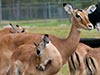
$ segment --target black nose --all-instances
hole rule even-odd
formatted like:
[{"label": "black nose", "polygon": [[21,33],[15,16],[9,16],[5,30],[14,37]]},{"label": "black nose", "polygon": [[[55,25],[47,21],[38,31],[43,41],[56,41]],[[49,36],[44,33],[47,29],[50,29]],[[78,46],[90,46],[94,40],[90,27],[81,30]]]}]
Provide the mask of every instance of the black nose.
[{"label": "black nose", "polygon": [[67,5],[67,3],[63,3],[63,7]]},{"label": "black nose", "polygon": [[38,69],[42,71],[44,71],[43,67],[41,66],[39,66]]},{"label": "black nose", "polygon": [[92,28],[92,25],[90,25],[88,26]]},{"label": "black nose", "polygon": [[94,27],[92,25],[88,25],[90,26],[88,27],[92,29]]},{"label": "black nose", "polygon": [[35,51],[37,52],[37,55],[40,55],[40,50]]}]

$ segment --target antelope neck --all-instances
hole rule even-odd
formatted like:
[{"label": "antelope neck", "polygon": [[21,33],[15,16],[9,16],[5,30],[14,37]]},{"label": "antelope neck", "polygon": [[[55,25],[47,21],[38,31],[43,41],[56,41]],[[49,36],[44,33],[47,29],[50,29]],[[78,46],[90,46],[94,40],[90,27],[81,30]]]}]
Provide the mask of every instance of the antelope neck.
[{"label": "antelope neck", "polygon": [[71,29],[71,30],[67,39],[65,39],[64,43],[66,46],[65,50],[63,52],[63,56],[62,54],[63,58],[64,63],[66,63],[66,61],[70,55],[71,56],[73,54],[79,42],[80,38],[80,30],[79,32],[78,28],[75,23],[73,23]]}]

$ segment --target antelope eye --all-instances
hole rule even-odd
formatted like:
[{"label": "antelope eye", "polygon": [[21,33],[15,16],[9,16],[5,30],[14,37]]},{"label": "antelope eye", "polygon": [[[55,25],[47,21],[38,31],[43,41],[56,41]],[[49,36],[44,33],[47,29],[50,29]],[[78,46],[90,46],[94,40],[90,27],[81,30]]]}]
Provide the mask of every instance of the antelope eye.
[{"label": "antelope eye", "polygon": [[39,54],[41,53],[39,49],[37,49],[36,52],[37,55],[41,55]]},{"label": "antelope eye", "polygon": [[79,18],[81,18],[79,14],[78,16],[76,13],[76,17]]}]

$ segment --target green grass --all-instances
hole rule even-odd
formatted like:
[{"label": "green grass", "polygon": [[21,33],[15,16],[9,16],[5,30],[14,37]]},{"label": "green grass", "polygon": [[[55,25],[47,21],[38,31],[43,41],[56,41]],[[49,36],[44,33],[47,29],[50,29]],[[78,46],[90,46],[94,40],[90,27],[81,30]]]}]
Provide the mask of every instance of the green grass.
[{"label": "green grass", "polygon": [[1,23],[1,27],[2,26],[9,24],[9,23],[16,24],[23,26],[27,26],[32,27],[36,26],[40,27],[44,26],[48,27],[48,26],[52,27],[50,26],[57,26],[67,24],[69,25],[70,23],[68,19],[62,19],[64,20],[58,19],[59,20],[52,19],[48,19],[46,20],[28,20],[14,21],[1,21],[0,25]]},{"label": "green grass", "polygon": [[[69,26],[65,25],[67,26],[58,26],[48,27],[50,26],[46,27],[34,27],[28,28],[29,33],[30,32],[37,33],[46,33],[56,35],[58,37],[64,38],[67,37],[70,31],[70,27],[72,26],[68,25]],[[100,32],[97,32],[95,29],[91,31],[83,30],[81,32],[81,38],[96,38],[100,37]]]},{"label": "green grass", "polygon": [[[70,31],[71,26],[69,21],[67,20],[44,20],[46,21],[42,20],[34,20],[36,21],[33,20],[31,21],[4,21],[2,22],[2,26],[3,26],[10,22],[14,24],[18,24],[22,26],[28,26],[28,28],[27,28],[29,32],[34,33],[46,33],[55,35],[60,38],[64,38],[67,37]],[[94,37],[95,38],[100,37],[100,33],[95,30],[90,31],[82,30],[81,35],[81,37],[88,38]],[[69,71],[67,63],[61,68],[60,72],[61,74],[62,75],[69,75]]]}]

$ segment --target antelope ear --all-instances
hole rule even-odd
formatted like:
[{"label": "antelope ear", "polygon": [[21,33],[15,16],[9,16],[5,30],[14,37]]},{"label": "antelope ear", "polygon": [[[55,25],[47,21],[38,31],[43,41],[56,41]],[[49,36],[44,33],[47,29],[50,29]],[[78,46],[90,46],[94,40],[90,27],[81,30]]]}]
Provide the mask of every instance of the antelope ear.
[{"label": "antelope ear", "polygon": [[12,23],[9,23],[9,24],[12,28],[13,30],[17,32],[16,28],[14,27]]},{"label": "antelope ear", "polygon": [[19,27],[19,25],[16,25],[16,27]]},{"label": "antelope ear", "polygon": [[42,37],[42,41],[46,44],[48,44],[50,40],[49,35],[48,34],[44,34]]},{"label": "antelope ear", "polygon": [[8,24],[13,28],[14,28],[13,24],[11,23]]},{"label": "antelope ear", "polygon": [[34,42],[34,44],[36,47],[40,44],[38,44]]},{"label": "antelope ear", "polygon": [[72,5],[65,3],[63,3],[63,6],[65,10],[68,14],[72,14],[73,12],[73,10]]},{"label": "antelope ear", "polygon": [[97,8],[96,5],[92,5],[90,6],[89,6],[87,10],[88,14],[89,14],[93,13],[96,9]]}]

